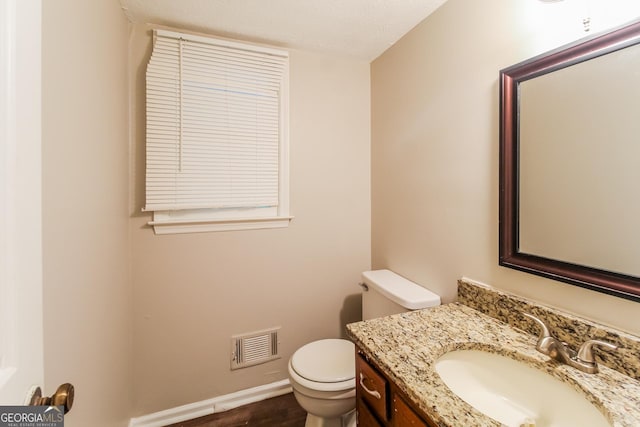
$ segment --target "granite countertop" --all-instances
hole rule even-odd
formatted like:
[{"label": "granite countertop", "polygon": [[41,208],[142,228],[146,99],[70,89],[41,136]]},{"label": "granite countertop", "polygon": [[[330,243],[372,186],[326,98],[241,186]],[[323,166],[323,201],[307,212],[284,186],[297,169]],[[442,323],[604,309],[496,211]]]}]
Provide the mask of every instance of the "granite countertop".
[{"label": "granite countertop", "polygon": [[570,385],[584,395],[595,404],[614,427],[636,427],[640,425],[640,381],[602,365],[598,374],[587,374],[569,366],[561,364],[536,351],[536,338],[465,305],[453,303],[429,309],[416,311],[346,325],[348,335],[384,372],[409,398],[415,406],[419,408],[440,426],[500,426],[500,423],[482,414],[451,392],[435,371],[435,362],[443,354],[454,350],[471,349],[493,352],[518,360],[544,371]]}]

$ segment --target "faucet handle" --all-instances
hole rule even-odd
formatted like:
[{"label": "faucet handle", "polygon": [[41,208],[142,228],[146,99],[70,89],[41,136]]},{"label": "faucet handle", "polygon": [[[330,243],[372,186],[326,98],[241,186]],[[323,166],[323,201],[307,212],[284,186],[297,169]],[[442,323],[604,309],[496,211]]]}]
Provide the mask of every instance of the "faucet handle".
[{"label": "faucet handle", "polygon": [[582,362],[592,364],[596,364],[595,359],[592,350],[594,346],[599,346],[609,350],[615,350],[619,347],[609,342],[600,340],[589,340],[583,343],[578,352],[577,358]]},{"label": "faucet handle", "polygon": [[521,314],[535,321],[540,328],[540,332],[538,338],[536,349],[542,353],[548,355],[553,351],[554,345],[556,340],[551,334],[548,327],[545,322],[538,318],[528,313],[521,312]]},{"label": "faucet handle", "polygon": [[521,314],[535,321],[541,329],[539,337],[543,338],[551,336],[549,329],[545,322],[538,318],[530,314],[525,312],[521,312]]}]

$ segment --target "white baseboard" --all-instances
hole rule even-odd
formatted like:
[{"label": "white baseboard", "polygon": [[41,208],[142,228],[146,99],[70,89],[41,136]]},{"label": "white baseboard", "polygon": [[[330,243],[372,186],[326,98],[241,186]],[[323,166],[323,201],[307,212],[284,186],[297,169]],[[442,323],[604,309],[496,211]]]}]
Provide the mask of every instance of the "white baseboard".
[{"label": "white baseboard", "polygon": [[289,380],[285,379],[280,381],[244,390],[202,401],[184,405],[166,410],[130,419],[129,427],[160,427],[197,418],[215,413],[222,412],[241,406],[286,394],[292,391]]}]

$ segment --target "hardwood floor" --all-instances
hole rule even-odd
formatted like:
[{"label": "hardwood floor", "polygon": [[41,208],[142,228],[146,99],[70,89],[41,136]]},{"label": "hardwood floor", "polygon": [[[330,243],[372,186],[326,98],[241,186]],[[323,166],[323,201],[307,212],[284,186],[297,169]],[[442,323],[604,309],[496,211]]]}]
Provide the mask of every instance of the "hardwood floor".
[{"label": "hardwood floor", "polygon": [[166,427],[237,427],[241,426],[258,427],[304,427],[306,416],[306,412],[299,406],[292,393],[281,396],[250,404],[231,410],[179,423],[173,424]]}]

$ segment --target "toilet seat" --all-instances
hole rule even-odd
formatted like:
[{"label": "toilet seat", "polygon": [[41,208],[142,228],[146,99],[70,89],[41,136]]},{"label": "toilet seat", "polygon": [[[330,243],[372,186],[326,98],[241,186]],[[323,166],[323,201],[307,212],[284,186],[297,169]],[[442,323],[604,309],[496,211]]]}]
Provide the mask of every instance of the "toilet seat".
[{"label": "toilet seat", "polygon": [[326,339],[309,343],[297,350],[290,359],[289,370],[291,377],[299,384],[307,388],[319,391],[337,391],[355,388],[355,345],[349,341],[341,339]]}]

